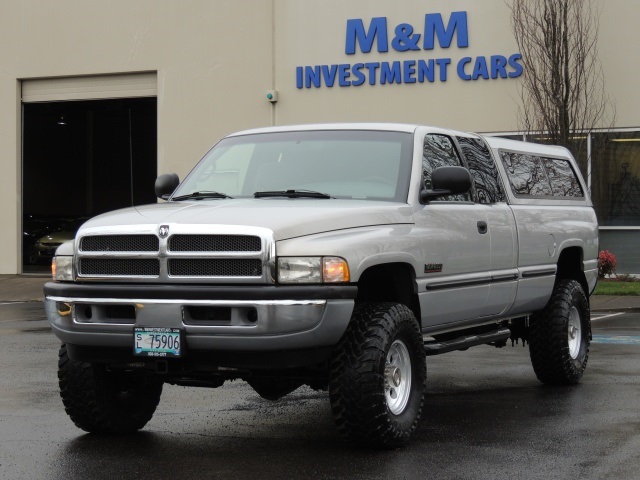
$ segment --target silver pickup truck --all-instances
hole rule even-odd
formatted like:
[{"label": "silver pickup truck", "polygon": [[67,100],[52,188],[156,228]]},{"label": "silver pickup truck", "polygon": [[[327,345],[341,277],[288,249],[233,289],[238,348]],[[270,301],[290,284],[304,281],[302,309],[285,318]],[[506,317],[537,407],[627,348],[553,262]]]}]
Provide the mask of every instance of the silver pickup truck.
[{"label": "silver pickup truck", "polygon": [[264,398],[276,400],[304,384],[327,391],[339,433],[351,441],[392,448],[407,442],[420,419],[426,388],[426,357],[478,345],[505,346],[508,341],[527,341],[535,375],[545,384],[572,384],[580,381],[587,363],[591,335],[589,297],[597,282],[598,226],[586,186],[574,159],[566,149],[422,126],[390,124],[334,124],[257,129],[229,135],[211,149],[181,184],[174,173],[159,176],[155,194],[167,202],[130,208],[101,215],[83,224],[74,241],[61,245],[52,263],[53,281],[45,285],[46,310],[55,334],[62,342],[59,358],[59,384],[66,411],[78,428],[97,433],[126,433],[140,429],[153,417],[164,383],[189,386],[221,387],[229,379],[244,379]]}]

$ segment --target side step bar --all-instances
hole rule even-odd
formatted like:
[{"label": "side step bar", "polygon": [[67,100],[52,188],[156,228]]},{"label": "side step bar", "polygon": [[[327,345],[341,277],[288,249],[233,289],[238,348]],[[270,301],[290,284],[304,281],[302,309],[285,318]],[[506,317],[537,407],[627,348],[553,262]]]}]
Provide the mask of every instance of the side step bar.
[{"label": "side step bar", "polygon": [[458,350],[462,350],[470,347],[494,342],[503,341],[509,339],[511,335],[511,331],[507,328],[503,328],[498,330],[481,334],[465,336],[450,340],[441,342],[435,341],[429,341],[424,343],[424,348],[427,356],[435,355]]}]

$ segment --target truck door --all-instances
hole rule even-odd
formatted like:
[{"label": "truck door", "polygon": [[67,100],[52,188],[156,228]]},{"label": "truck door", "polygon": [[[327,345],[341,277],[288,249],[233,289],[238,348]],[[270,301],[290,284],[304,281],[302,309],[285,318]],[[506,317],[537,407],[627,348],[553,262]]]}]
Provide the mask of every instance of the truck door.
[{"label": "truck door", "polygon": [[499,315],[509,308],[515,299],[518,275],[517,266],[517,231],[513,211],[506,202],[506,197],[503,183],[490,150],[482,139],[473,137],[459,137],[455,138],[459,146],[465,163],[474,178],[475,198],[477,204],[484,212],[487,218],[486,233],[490,241],[490,264],[489,271],[491,279],[486,307],[483,312],[484,316]]},{"label": "truck door", "polygon": [[[490,287],[491,243],[487,230],[488,217],[486,206],[474,202],[469,193],[441,198],[416,208],[415,220],[422,242],[424,272],[418,272],[417,280],[422,316],[422,327],[427,328],[443,324],[474,319],[483,315],[486,310]],[[436,167],[452,165],[463,165],[456,143],[451,137],[439,134],[426,134],[423,145],[422,180],[427,188],[431,188],[431,173]]]}]

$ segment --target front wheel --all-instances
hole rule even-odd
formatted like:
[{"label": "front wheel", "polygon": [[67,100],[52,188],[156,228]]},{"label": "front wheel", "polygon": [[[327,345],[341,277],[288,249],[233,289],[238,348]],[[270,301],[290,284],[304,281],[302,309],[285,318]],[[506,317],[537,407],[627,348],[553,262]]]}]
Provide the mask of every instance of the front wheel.
[{"label": "front wheel", "polygon": [[591,330],[589,303],[581,286],[577,281],[564,279],[557,282],[551,297],[545,309],[531,317],[529,337],[529,347],[533,368],[539,380],[547,384],[577,384],[582,377],[587,364],[590,344]]},{"label": "front wheel", "polygon": [[382,303],[359,305],[355,308],[350,325],[335,351],[332,359],[329,389],[332,410],[339,433],[348,440],[380,447],[397,447],[406,443],[416,428],[422,411],[426,377],[426,360],[422,337],[417,321],[409,308],[401,304]]},{"label": "front wheel", "polygon": [[151,376],[109,371],[104,365],[73,361],[68,357],[66,344],[62,344],[59,354],[58,375],[61,396],[67,413],[76,426],[90,433],[103,433],[120,434],[131,433],[143,428],[152,417],[160,400],[163,382]]}]

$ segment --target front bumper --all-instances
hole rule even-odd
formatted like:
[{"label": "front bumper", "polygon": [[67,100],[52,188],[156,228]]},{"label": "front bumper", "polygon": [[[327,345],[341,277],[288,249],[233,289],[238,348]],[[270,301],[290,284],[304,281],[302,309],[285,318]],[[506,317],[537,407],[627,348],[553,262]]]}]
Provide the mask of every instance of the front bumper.
[{"label": "front bumper", "polygon": [[46,313],[56,336],[63,342],[74,345],[124,349],[133,347],[133,327],[170,327],[183,329],[187,355],[191,352],[272,352],[334,346],[348,326],[357,293],[356,286],[251,286],[151,285],[47,283],[44,288]]}]

